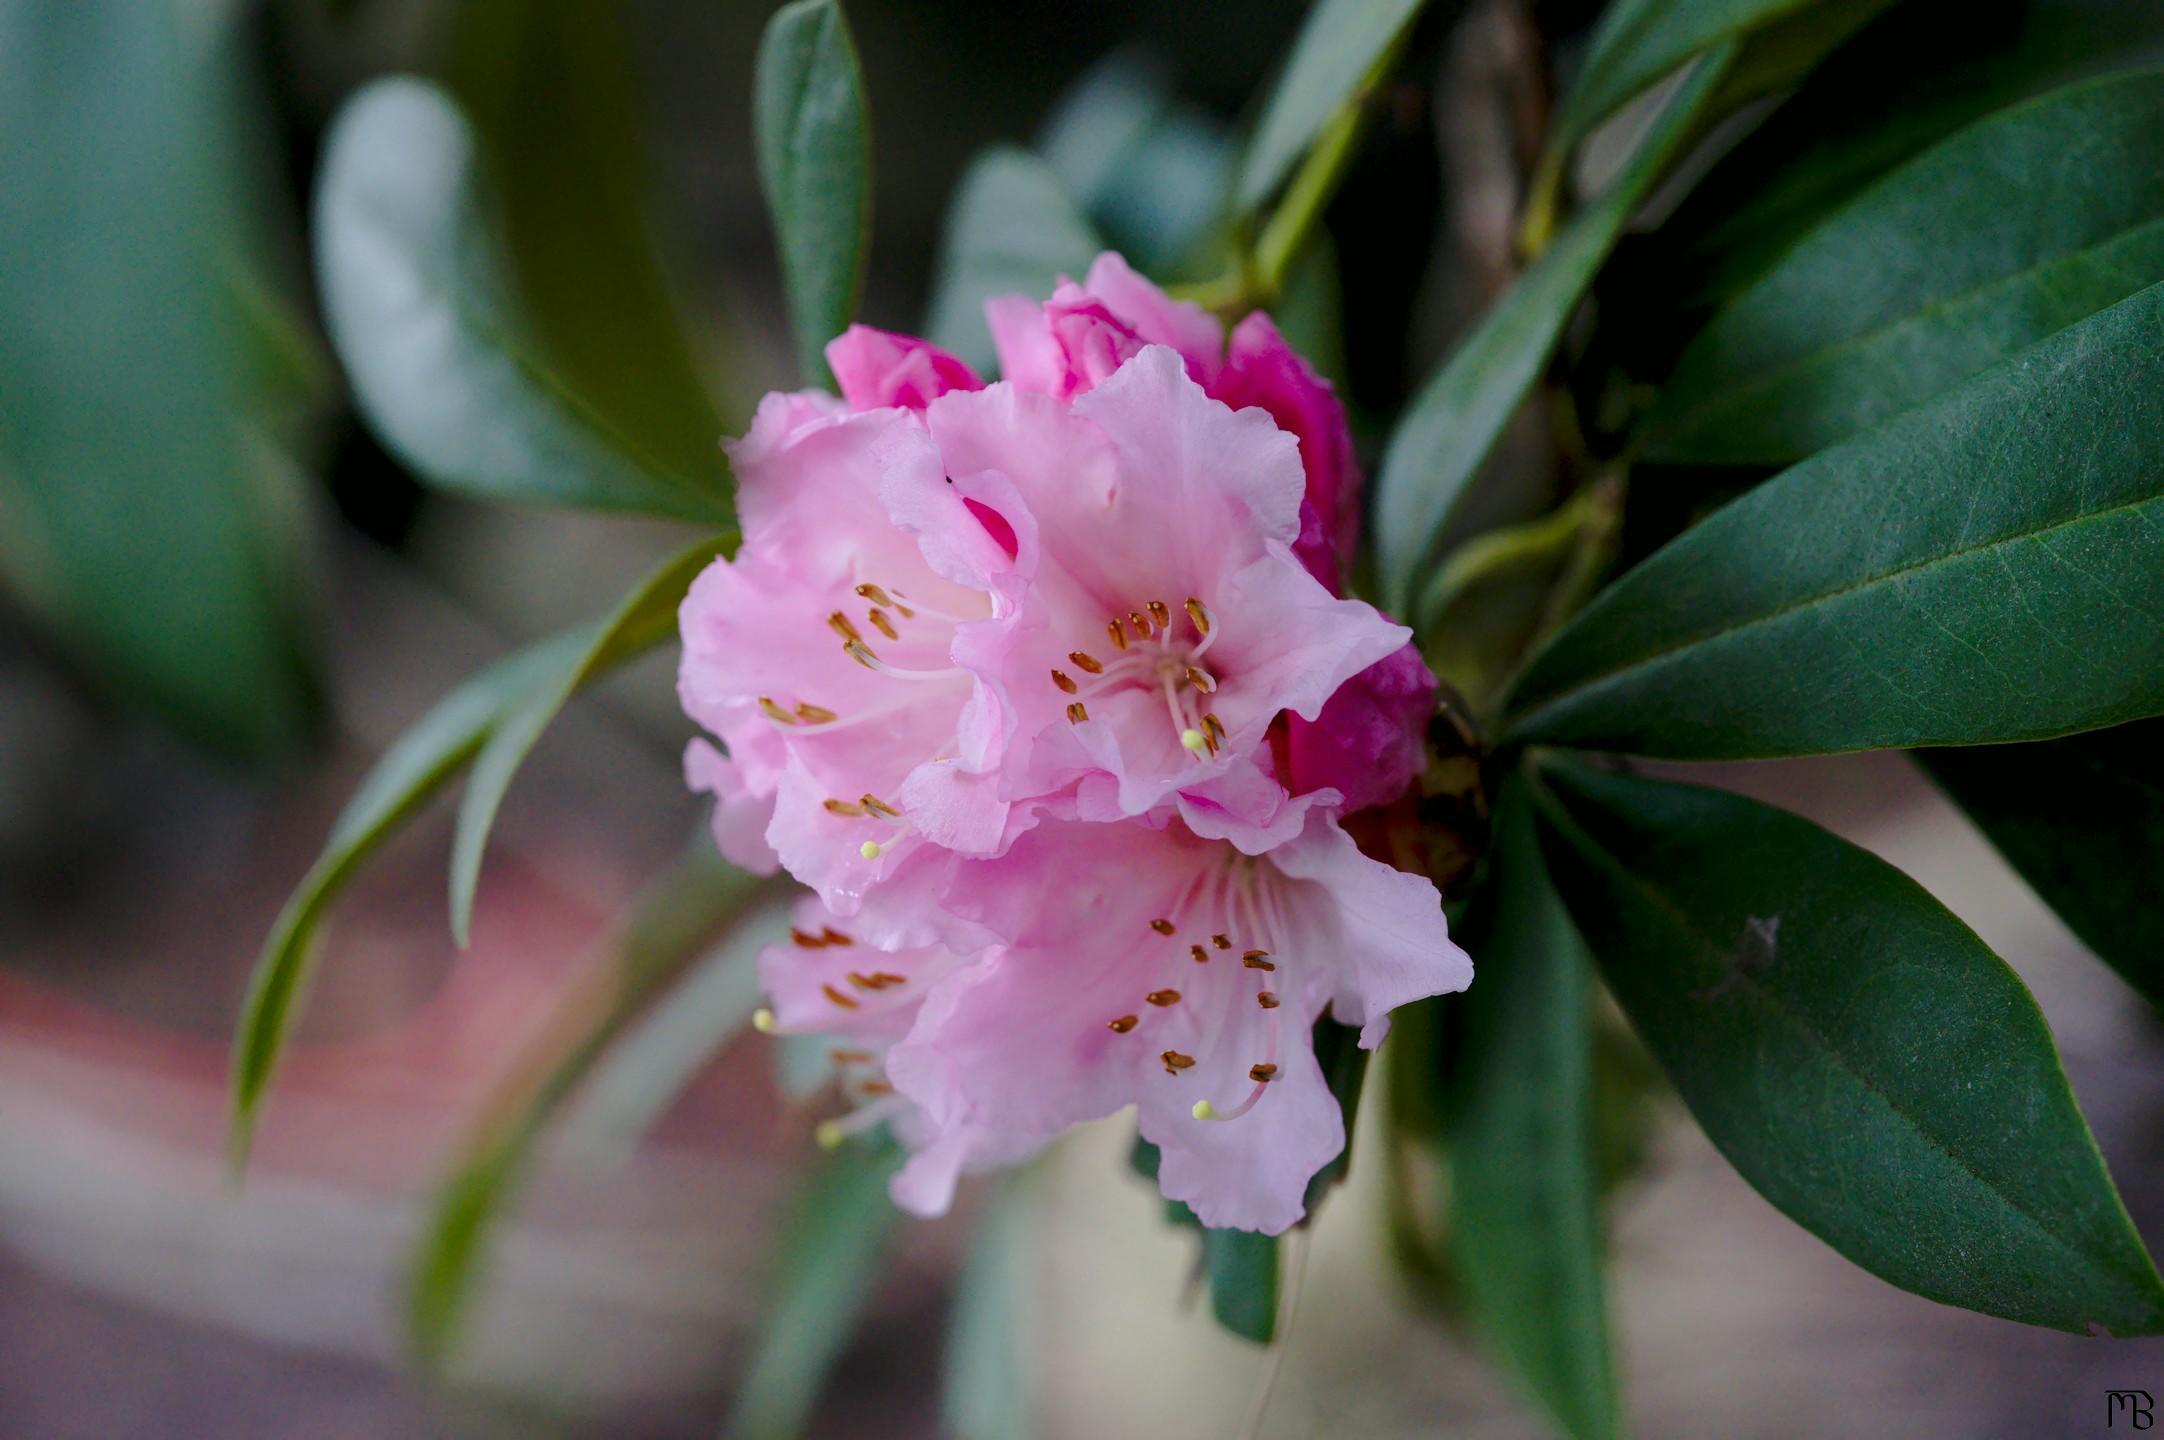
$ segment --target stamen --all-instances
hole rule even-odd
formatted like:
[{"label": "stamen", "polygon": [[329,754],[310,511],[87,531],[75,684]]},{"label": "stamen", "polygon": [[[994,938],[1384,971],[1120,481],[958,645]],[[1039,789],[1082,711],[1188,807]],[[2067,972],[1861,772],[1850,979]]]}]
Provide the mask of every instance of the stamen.
[{"label": "stamen", "polygon": [[865,1096],[876,1097],[894,1094],[894,1088],[891,1082],[881,1079],[870,1079],[860,1083],[858,1087],[860,1093]]},{"label": "stamen", "polygon": [[1230,937],[1222,933],[1212,935],[1212,942],[1219,950],[1228,950],[1233,947]]},{"label": "stamen", "polygon": [[1184,601],[1184,608],[1199,636],[1207,637],[1213,628],[1212,619],[1207,609],[1198,598],[1191,596]]},{"label": "stamen", "polygon": [[794,712],[796,718],[808,724],[828,724],[834,722],[838,717],[834,711],[805,702],[800,702]]},{"label": "stamen", "polygon": [[873,583],[861,583],[855,587],[855,593],[879,606],[895,606],[894,600],[882,587]]},{"label": "stamen", "polygon": [[899,633],[883,610],[874,606],[868,613],[869,620],[881,633],[891,640],[900,640]]},{"label": "stamen", "polygon": [[858,639],[851,639],[844,642],[844,652],[868,669],[878,670],[882,668],[876,656]]},{"label": "stamen", "polygon": [[823,807],[827,812],[839,816],[861,818],[865,813],[864,809],[856,804],[836,798],[829,798],[823,802]]},{"label": "stamen", "polygon": [[1069,653],[1068,658],[1079,668],[1089,675],[1101,675],[1104,671],[1103,664],[1085,652],[1077,650]]},{"label": "stamen", "polygon": [[875,971],[870,978],[874,981],[876,987],[883,988],[907,983],[908,977],[904,975],[882,971]]},{"label": "stamen", "polygon": [[1145,640],[1151,638],[1152,631],[1149,622],[1138,612],[1130,611],[1126,619],[1138,639]]},{"label": "stamen", "polygon": [[1151,618],[1159,629],[1169,631],[1170,625],[1169,607],[1160,599],[1148,602],[1147,609]]},{"label": "stamen", "polygon": [[1201,944],[1195,944],[1190,946],[1190,955],[1193,961],[1198,964],[1208,963],[1210,956]]},{"label": "stamen", "polygon": [[861,635],[843,612],[837,611],[829,615],[827,623],[845,642],[861,642]]},{"label": "stamen", "polygon": [[1205,712],[1201,718],[1203,727],[1213,741],[1212,749],[1226,742],[1228,735],[1227,729],[1213,712]]},{"label": "stamen", "polygon": [[1269,952],[1262,950],[1248,950],[1242,955],[1243,965],[1247,968],[1273,972],[1277,967],[1268,957]]},{"label": "stamen", "polygon": [[902,812],[897,808],[881,800],[874,795],[867,793],[861,796],[858,803],[868,813],[875,814],[897,819],[902,818]]},{"label": "stamen", "polygon": [[1278,1068],[1275,1064],[1259,1063],[1251,1067],[1249,1072],[1250,1078],[1258,1083],[1266,1083],[1274,1079],[1278,1072]]},{"label": "stamen", "polygon": [[1116,650],[1123,652],[1128,649],[1128,640],[1120,618],[1115,618],[1108,623],[1107,629],[1112,644]]},{"label": "stamen", "polygon": [[960,666],[949,666],[932,670],[916,669],[896,666],[881,659],[859,639],[845,641],[843,649],[850,657],[866,667],[891,678],[919,681],[943,680],[969,673]]},{"label": "stamen", "polygon": [[792,726],[798,723],[797,717],[769,697],[759,696],[758,705],[763,715],[771,721],[779,725]]},{"label": "stamen", "polygon": [[1203,694],[1214,694],[1218,683],[1209,673],[1189,664],[1184,671],[1185,681]]},{"label": "stamen", "polygon": [[1109,1022],[1107,1028],[1118,1034],[1126,1034],[1133,1030],[1139,1022],[1139,1016],[1130,1014],[1119,1017]]},{"label": "stamen", "polygon": [[1153,991],[1145,996],[1146,1001],[1152,1005],[1162,1008],[1171,1006],[1179,1002],[1182,996],[1178,990],[1167,988]]},{"label": "stamen", "polygon": [[1164,918],[1150,920],[1150,927],[1161,935],[1170,936],[1175,933],[1175,926],[1171,920]]},{"label": "stamen", "polygon": [[1281,1004],[1279,998],[1274,992],[1265,990],[1258,993],[1257,1000],[1258,1005],[1264,1009],[1275,1009]]},{"label": "stamen", "polygon": [[1088,719],[1088,714],[1085,706],[1080,700],[1069,704],[1066,708],[1066,714],[1071,724],[1080,724]]},{"label": "stamen", "polygon": [[799,929],[792,927],[790,932],[793,942],[801,948],[813,949],[825,947],[828,943],[822,936],[811,934]]},{"label": "stamen", "polygon": [[840,946],[845,947],[853,944],[853,938],[837,930],[831,926],[824,926],[822,933],[823,943],[830,946]]},{"label": "stamen", "polygon": [[1077,693],[1078,687],[1073,679],[1057,668],[1053,668],[1050,673],[1053,682],[1062,692],[1072,695]]},{"label": "stamen", "polygon": [[858,1049],[835,1048],[830,1051],[830,1061],[837,1065],[870,1063],[874,1058],[872,1052]]},{"label": "stamen", "polygon": [[1175,1075],[1184,1070],[1193,1067],[1196,1062],[1193,1057],[1174,1050],[1167,1050],[1161,1053],[1160,1059],[1169,1075]]},{"label": "stamen", "polygon": [[844,993],[832,984],[828,983],[821,987],[826,996],[836,1005],[846,1009],[853,1009],[858,1008],[858,1001]]}]

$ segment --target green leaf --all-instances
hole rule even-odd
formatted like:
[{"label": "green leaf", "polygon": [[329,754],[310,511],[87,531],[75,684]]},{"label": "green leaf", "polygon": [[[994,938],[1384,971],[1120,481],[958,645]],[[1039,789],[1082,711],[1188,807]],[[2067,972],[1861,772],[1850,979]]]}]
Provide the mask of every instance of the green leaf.
[{"label": "green leaf", "polygon": [[1447,1135],[1452,1177],[1448,1230],[1468,1309],[1486,1336],[1575,1440],[1613,1436],[1619,1431],[1603,1281],[1593,1111],[1590,960],[1546,873],[1524,785],[1513,782],[1501,797],[1492,874],[1469,921],[1466,946],[1481,959],[1477,983],[1454,1002],[1461,1043],[1447,1065]]},{"label": "green leaf", "polygon": [[725,1434],[736,1440],[783,1440],[803,1434],[826,1376],[848,1342],[877,1274],[878,1264],[900,1215],[887,1193],[887,1181],[901,1157],[890,1141],[874,1145],[848,1144],[823,1159],[806,1181],[780,1239],[773,1293]]},{"label": "green leaf", "polygon": [[[316,940],[330,906],[381,845],[464,767],[511,719],[534,708],[536,695],[555,694],[564,674],[577,673],[582,684],[637,652],[628,631],[619,632],[614,644],[597,645],[606,627],[587,626],[547,639],[503,659],[454,689],[383,754],[343,809],[321,853],[283,907],[253,971],[234,1042],[229,1148],[235,1169],[243,1168],[266,1091],[314,964]],[[658,643],[671,631],[645,629],[646,645]]]},{"label": "green leaf", "polygon": [[638,898],[619,938],[605,947],[596,964],[563,997],[554,1016],[506,1071],[506,1079],[480,1109],[485,1117],[435,1201],[414,1252],[407,1292],[408,1336],[421,1364],[434,1369],[446,1361],[466,1310],[491,1225],[525,1174],[536,1142],[557,1110],[577,1090],[612,1044],[718,935],[763,883],[726,865],[700,834],[686,858]]},{"label": "green leaf", "polygon": [[1358,102],[1371,77],[1413,25],[1424,0],[1318,0],[1309,13],[1242,160],[1235,192],[1235,205],[1242,213],[1252,213],[1271,197],[1333,116],[1346,104]]},{"label": "green leaf", "polygon": [[2153,878],[2164,873],[2164,722],[2151,721],[2039,744],[1953,748],[1920,752],[1916,758],[2068,927],[2152,1003],[2164,1008],[2164,909],[2155,902]]},{"label": "green leaf", "polygon": [[1396,428],[1377,479],[1375,539],[1387,609],[1407,614],[1422,582],[1422,567],[1440,543],[1463,496],[1542,370],[1566,323],[1634,210],[1688,133],[1734,55],[1732,46],[1701,61],[1604,194],[1580,212],[1422,388]]},{"label": "green leaf", "polygon": [[1795,816],[1725,792],[1557,765],[1541,770],[1542,840],[1557,883],[1611,990],[1716,1146],[1771,1203],[1865,1269],[1924,1297],[2024,1323],[2121,1335],[2164,1332],[2164,1288],[2123,1207],[2067,1084],[2042,1015],[2017,977],[1965,926],[1901,872]]},{"label": "green leaf", "polygon": [[1602,593],[1534,659],[1511,695],[1512,738],[1682,758],[1731,758],[2056,737],[2164,712],[2164,350],[2164,287],[2153,287],[2064,331],[1936,402],[1794,467],[1683,534]]},{"label": "green leaf", "polygon": [[1766,275],[1731,301],[1690,346],[1647,426],[1649,459],[1720,464],[1778,464],[1798,459],[1891,416],[2164,276],[2164,168],[2157,163],[2157,136],[2164,131],[2164,73],[2150,71],[2070,87],[1977,123],[1893,172],[1798,240]]},{"label": "green leaf", "polygon": [[998,295],[1019,293],[1043,299],[1061,274],[1082,275],[1102,246],[1098,236],[1040,159],[1011,147],[994,147],[977,158],[965,175],[948,214],[926,336],[988,374],[998,363],[984,318],[984,301]]},{"label": "green leaf", "polygon": [[[723,429],[680,312],[677,277],[664,266],[656,222],[676,217],[654,210],[666,197],[657,185],[646,136],[648,100],[631,53],[634,27],[629,7],[592,5],[585,0],[467,0],[453,11],[449,85],[471,118],[490,163],[514,287],[538,347],[569,385],[638,447],[674,472],[725,490],[726,468],[716,440]],[[714,315],[702,312],[705,346],[712,349]]]},{"label": "green leaf", "polygon": [[1846,10],[1845,0],[1612,0],[1593,36],[1585,62],[1558,108],[1551,149],[1566,152],[1621,106],[1696,55],[1778,22],[1810,16],[1814,10]]},{"label": "green leaf", "polygon": [[348,102],[331,129],[315,204],[316,269],[330,331],[362,411],[388,447],[428,483],[481,497],[637,511],[712,523],[729,521],[728,488],[714,475],[682,475],[641,451],[547,360],[520,305],[487,210],[473,136],[453,104],[431,85],[406,77],[374,81]]},{"label": "green leaf", "polygon": [[733,537],[716,536],[697,542],[675,556],[628,595],[608,618],[584,631],[585,646],[566,649],[556,670],[533,673],[527,694],[512,698],[479,750],[459,808],[451,855],[451,929],[461,947],[468,943],[472,910],[488,835],[512,779],[544,731],[571,696],[597,676],[675,635],[677,609],[691,583],[715,558],[733,548]]},{"label": "green leaf", "polygon": [[785,284],[803,375],[814,384],[828,378],[823,346],[851,323],[861,294],[870,241],[871,205],[870,133],[857,53],[837,0],[795,0],[777,11],[766,27],[757,56],[753,119],[761,182],[775,226]]},{"label": "green leaf", "polygon": [[1275,1337],[1279,1298],[1280,1272],[1278,1238],[1242,1230],[1205,1228],[1202,1233],[1204,1263],[1209,1279],[1212,1314],[1219,1325],[1231,1333],[1259,1344],[1270,1344]]},{"label": "green leaf", "polygon": [[977,1215],[969,1254],[959,1278],[947,1335],[941,1405],[945,1431],[959,1440],[1014,1440],[1034,1433],[1027,1389],[1027,1280],[1032,1238],[1025,1176],[1002,1177]]},{"label": "green leaf", "polygon": [[[1897,6],[1810,77],[1800,90],[1720,161],[1663,228],[1684,242],[1676,264],[1679,281],[1700,296],[1729,296],[1756,277],[1798,237],[1878,177],[1980,117],[2066,83],[2164,59],[2164,9],[2109,0],[2016,0],[1984,7],[1959,26],[1947,26],[1943,9],[1921,5]],[[1914,60],[1920,51],[1933,57],[1921,71]]]},{"label": "green leaf", "polygon": [[0,21],[0,369],[0,579],[101,689],[227,756],[260,759],[291,750],[314,728],[316,679],[307,624],[315,587],[306,551],[305,478],[274,444],[279,405],[292,392],[262,344],[273,313],[255,243],[266,226],[257,174],[241,163],[268,120],[240,80],[232,24],[222,17],[110,0],[56,6],[6,0]]}]

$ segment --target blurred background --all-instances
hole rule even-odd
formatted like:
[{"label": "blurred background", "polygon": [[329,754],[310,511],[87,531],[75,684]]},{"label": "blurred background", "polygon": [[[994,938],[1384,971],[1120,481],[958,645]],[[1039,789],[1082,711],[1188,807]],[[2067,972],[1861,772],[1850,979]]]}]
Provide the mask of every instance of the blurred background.
[{"label": "blurred background", "polygon": [[[256,949],[366,765],[447,689],[515,645],[604,611],[681,538],[659,523],[480,505],[423,492],[356,420],[320,330],[305,218],[324,127],[356,86],[391,71],[437,77],[466,104],[489,154],[521,294],[554,361],[631,436],[696,471],[763,390],[797,383],[749,133],[751,61],[769,6],[732,0],[131,0],[0,0],[0,1337],[0,1437],[700,1436],[721,1426],[761,1314],[779,1214],[818,1117],[754,1036],[715,1055],[638,1145],[554,1142],[500,1230],[471,1336],[444,1382],[422,1385],[401,1361],[398,1293],[415,1225],[475,1112],[624,905],[696,830],[666,652],[631,667],[568,711],[512,789],[466,952],[444,926],[444,807],[403,833],[343,901],[245,1187],[225,1177],[226,1047]],[[1612,1201],[1616,1305],[1628,1410],[1640,1435],[2086,1435],[2102,1428],[2106,1388],[2163,1387],[2164,1341],[2099,1344],[1944,1309],[1879,1284],[1773,1213],[1658,1098],[1642,1171]],[[947,207],[971,158],[993,142],[1035,146],[1104,232],[1162,280],[1194,277],[1239,129],[1303,17],[1301,1],[860,0],[849,6],[874,115],[875,233],[865,319],[914,330],[927,307]],[[1313,344],[1370,432],[1509,272],[1509,230],[1546,70],[1542,38],[1576,33],[1594,5],[1437,5],[1329,226],[1360,241],[1361,266],[1325,276]],[[1069,1141],[1022,1180],[1023,1378],[1045,1436],[1233,1434],[1271,1363],[1193,1305],[1191,1247],[1124,1162],[1130,1131],[1116,1120]],[[2055,922],[1901,758],[1882,756],[1720,769],[1713,777],[1801,811],[1909,869],[2017,967],[2041,1001],[2137,1223],[2164,1237],[2164,1066],[2148,1012]],[[1306,1240],[1302,1292],[1263,1434],[1536,1436],[1541,1426],[1394,1262],[1385,1156],[1371,1151]],[[942,1320],[979,1196],[952,1218],[903,1228],[816,1422],[824,1436],[939,1434]]]}]

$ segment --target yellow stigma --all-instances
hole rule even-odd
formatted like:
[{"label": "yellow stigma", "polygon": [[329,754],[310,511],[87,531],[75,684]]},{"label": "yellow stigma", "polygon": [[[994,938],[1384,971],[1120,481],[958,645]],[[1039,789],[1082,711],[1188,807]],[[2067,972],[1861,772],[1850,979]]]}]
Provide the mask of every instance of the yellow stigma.
[{"label": "yellow stigma", "polygon": [[846,1129],[838,1122],[830,1120],[821,1123],[815,1128],[814,1135],[815,1141],[821,1149],[830,1151],[838,1148],[846,1138]]},{"label": "yellow stigma", "polygon": [[776,1019],[773,1009],[761,1007],[754,1012],[752,1023],[755,1030],[763,1034],[773,1034],[775,1029]]},{"label": "yellow stigma", "polygon": [[865,860],[875,860],[882,854],[882,846],[872,841],[864,841],[859,848],[859,853]]},{"label": "yellow stigma", "polygon": [[1198,1120],[1208,1121],[1216,1118],[1215,1109],[1208,1099],[1196,1101],[1190,1112]]},{"label": "yellow stigma", "polygon": [[1199,756],[1205,754],[1209,747],[1209,738],[1203,731],[1191,728],[1181,730],[1180,741],[1185,748]]}]

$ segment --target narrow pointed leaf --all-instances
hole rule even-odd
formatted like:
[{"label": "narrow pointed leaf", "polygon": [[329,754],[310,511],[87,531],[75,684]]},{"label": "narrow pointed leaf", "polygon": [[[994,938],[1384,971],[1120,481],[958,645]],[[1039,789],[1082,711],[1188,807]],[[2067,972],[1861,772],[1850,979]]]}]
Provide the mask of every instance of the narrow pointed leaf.
[{"label": "narrow pointed leaf", "polygon": [[1569,149],[1628,101],[1695,56],[1772,24],[1805,20],[1818,10],[1843,10],[1853,0],[1612,0],[1591,40],[1587,57],[1557,111],[1555,147]]},{"label": "narrow pointed leaf", "polygon": [[1478,980],[1455,1004],[1459,1043],[1448,1063],[1446,1140],[1452,1164],[1448,1231],[1468,1310],[1485,1335],[1573,1440],[1614,1436],[1618,1425],[1602,1268],[1592,1087],[1591,961],[1547,875],[1527,794],[1514,785],[1500,803],[1492,873],[1466,943],[1481,958]]},{"label": "narrow pointed leaf", "polygon": [[1202,1234],[1204,1266],[1208,1276],[1212,1314],[1220,1326],[1229,1332],[1261,1345],[1275,1340],[1280,1288],[1280,1238],[1239,1230],[1203,1228]]},{"label": "narrow pointed leaf", "polygon": [[1406,614],[1424,579],[1423,567],[1448,529],[1454,510],[1543,369],[1566,323],[1636,207],[1662,170],[1717,87],[1733,48],[1704,58],[1603,195],[1580,212],[1476,327],[1416,396],[1394,433],[1377,479],[1376,545],[1387,608]]},{"label": "narrow pointed leaf", "polygon": [[412,1258],[407,1295],[408,1338],[417,1357],[428,1368],[441,1367],[457,1338],[483,1257],[488,1231],[527,1171],[536,1143],[559,1108],[576,1092],[614,1042],[717,936],[758,890],[761,882],[723,863],[701,833],[688,856],[638,898],[620,936],[606,945],[526,1051],[517,1056],[494,1094],[482,1105],[483,1120],[436,1198]]},{"label": "narrow pointed leaf", "polygon": [[642,451],[551,364],[522,311],[489,214],[473,135],[455,106],[431,85],[407,77],[375,81],[349,101],[332,128],[314,208],[316,268],[330,332],[363,413],[388,447],[430,484],[487,498],[636,511],[717,524],[729,520],[728,493],[720,472],[683,476]]},{"label": "narrow pointed leaf", "polygon": [[1682,758],[1730,758],[2046,738],[2164,713],[2164,349],[2164,286],[2153,287],[2067,329],[1933,403],[1798,465],[1695,526],[1607,589],[1536,656],[1510,697],[1514,738]]},{"label": "narrow pointed leaf", "polygon": [[[243,1167],[265,1095],[314,965],[317,936],[333,903],[383,843],[457,775],[511,718],[534,707],[536,694],[554,693],[564,674],[578,672],[582,685],[638,652],[626,632],[613,645],[597,646],[603,627],[587,626],[547,639],[503,659],[457,687],[383,753],[342,811],[321,853],[283,907],[253,971],[234,1040],[229,1138],[233,1165]],[[671,632],[648,627],[641,638],[650,647]]]},{"label": "narrow pointed leaf", "polygon": [[489,831],[515,773],[564,704],[590,680],[674,635],[677,608],[694,578],[733,544],[729,538],[718,536],[695,543],[675,556],[626,597],[613,614],[587,631],[584,648],[567,646],[555,671],[533,673],[530,690],[505,711],[478,752],[460,804],[452,848],[450,895],[452,932],[462,947],[468,940],[474,899]]},{"label": "narrow pointed leaf", "polygon": [[1912,406],[2050,334],[2164,278],[2164,166],[2159,166],[2157,136],[2164,131],[2164,72],[2148,71],[2071,87],[1980,121],[1887,176],[1798,240],[1766,275],[1724,307],[1686,352],[1647,425],[1651,459],[1725,464],[1776,464],[1794,461]]},{"label": "narrow pointed leaf", "polygon": [[868,256],[871,216],[870,132],[859,61],[847,23],[837,0],[798,0],[779,9],[768,24],[758,51],[753,117],[761,180],[774,224],[801,370],[809,383],[827,379],[824,346],[854,319]]},{"label": "narrow pointed leaf", "polygon": [[996,147],[979,156],[965,175],[948,214],[926,334],[985,373],[994,370],[997,360],[984,319],[984,301],[1001,294],[1024,294],[1043,299],[1061,274],[1082,275],[1102,245],[1092,227],[1039,158],[1011,147]]},{"label": "narrow pointed leaf", "polygon": [[2155,878],[2164,874],[2164,721],[2149,721],[2059,740],[2019,746],[1980,746],[1923,751],[1916,757],[2009,862],[2080,939],[2152,1003],[2164,1008],[2164,908],[2156,903]]},{"label": "narrow pointed leaf", "polygon": [[888,1195],[887,1180],[900,1161],[897,1148],[884,1139],[874,1144],[848,1144],[821,1160],[803,1185],[784,1227],[776,1259],[775,1286],[725,1433],[733,1440],[785,1440],[803,1434],[826,1378],[853,1333],[900,1215]]},{"label": "narrow pointed leaf", "polygon": [[1367,79],[1417,17],[1425,0],[1317,0],[1304,23],[1283,73],[1275,85],[1241,163],[1234,203],[1242,213],[1253,213],[1271,197],[1339,108],[1356,97]]},{"label": "narrow pointed leaf", "polygon": [[1898,870],[1797,817],[1733,794],[1557,764],[1539,772],[1543,841],[1558,886],[1617,1000],[1715,1145],[1770,1202],[1863,1268],[1921,1296],[2027,1324],[2121,1335],[2164,1333],[2164,1292],[2069,1089],[2042,1014],[2015,974],[1954,916]]}]

